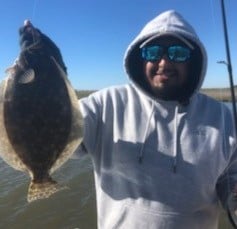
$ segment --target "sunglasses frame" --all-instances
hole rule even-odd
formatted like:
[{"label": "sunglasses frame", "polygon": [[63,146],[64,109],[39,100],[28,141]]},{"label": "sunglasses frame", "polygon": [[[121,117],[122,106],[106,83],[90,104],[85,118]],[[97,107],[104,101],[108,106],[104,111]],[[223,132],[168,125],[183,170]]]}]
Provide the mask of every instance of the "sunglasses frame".
[{"label": "sunglasses frame", "polygon": [[[153,62],[160,61],[163,57],[165,54],[171,62],[180,63],[184,63],[188,61],[191,57],[192,50],[189,48],[183,45],[177,45],[173,44],[173,45],[166,46],[158,45],[154,45],[146,46],[141,48],[141,52],[142,58],[146,60],[147,61]],[[180,56],[176,57],[177,51],[179,52],[181,51],[187,56]],[[156,52],[155,55],[151,53],[152,52]],[[175,48],[175,50],[170,50],[173,48]],[[156,47],[157,49],[157,50],[155,49]]]}]

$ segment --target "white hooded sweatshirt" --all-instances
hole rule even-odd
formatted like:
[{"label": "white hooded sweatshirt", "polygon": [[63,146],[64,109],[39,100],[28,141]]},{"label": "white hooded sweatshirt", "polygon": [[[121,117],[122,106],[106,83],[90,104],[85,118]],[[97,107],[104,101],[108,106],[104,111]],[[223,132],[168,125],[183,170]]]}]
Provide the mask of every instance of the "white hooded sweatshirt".
[{"label": "white hooded sweatshirt", "polygon": [[[131,81],[129,85],[111,87],[97,92],[84,99],[80,100],[80,108],[84,117],[84,146],[79,149],[88,152],[92,159],[94,168],[97,203],[98,229],[217,229],[220,206],[219,199],[225,207],[227,192],[237,179],[236,142],[233,119],[228,107],[198,92],[202,84],[206,68],[207,60],[205,50],[191,26],[175,11],[166,11],[148,23],[141,32],[129,46],[125,54],[125,68]],[[187,43],[189,42],[199,50],[199,63],[195,63],[198,67],[195,74],[189,78],[196,78],[197,80],[191,81],[186,95],[189,102],[184,104],[174,101],[164,101],[156,99],[148,93],[139,77],[141,73],[141,62],[139,54],[139,47],[146,39],[159,34],[172,34]]]}]

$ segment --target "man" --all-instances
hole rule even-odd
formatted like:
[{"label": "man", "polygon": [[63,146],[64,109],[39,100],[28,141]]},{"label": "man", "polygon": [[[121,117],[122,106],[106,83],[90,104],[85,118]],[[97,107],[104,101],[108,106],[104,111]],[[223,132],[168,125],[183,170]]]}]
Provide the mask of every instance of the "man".
[{"label": "man", "polygon": [[[129,85],[111,87],[97,92],[86,98],[80,100],[80,106],[84,119],[84,140],[76,153],[80,154],[87,153],[91,156],[94,168],[99,229],[203,229],[216,229],[218,225],[218,218],[220,209],[219,200],[225,208],[237,181],[236,140],[233,118],[229,109],[224,105],[198,92],[202,84],[206,70],[207,59],[205,50],[194,30],[179,14],[171,10],[161,14],[147,24],[129,46],[125,54],[124,65],[131,82]],[[44,40],[50,51],[54,50],[50,41]],[[62,68],[66,71],[63,61],[61,61]]]},{"label": "man", "polygon": [[228,192],[233,189],[236,179],[237,166],[236,157],[236,139],[234,131],[234,122],[230,111],[222,104],[198,92],[202,84],[206,70],[207,59],[205,50],[194,30],[179,14],[172,10],[163,13],[148,23],[129,46],[125,54],[125,68],[131,83],[124,86],[112,87],[99,91],[80,101],[80,108],[84,117],[84,141],[77,153],[88,152],[92,159],[94,168],[96,189],[98,220],[98,228],[105,229],[117,228],[142,229],[190,229],[213,229],[218,227],[219,199],[226,208]]}]

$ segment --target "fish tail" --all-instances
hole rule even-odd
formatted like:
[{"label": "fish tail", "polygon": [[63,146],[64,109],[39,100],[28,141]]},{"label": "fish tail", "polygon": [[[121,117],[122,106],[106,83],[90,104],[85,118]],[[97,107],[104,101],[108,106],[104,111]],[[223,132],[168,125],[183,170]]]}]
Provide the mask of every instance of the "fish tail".
[{"label": "fish tail", "polygon": [[45,182],[39,183],[37,183],[32,181],[29,186],[27,200],[28,202],[32,202],[36,200],[48,198],[53,194],[57,192],[67,188],[66,186],[62,186],[57,183],[57,182],[53,180],[50,180]]}]

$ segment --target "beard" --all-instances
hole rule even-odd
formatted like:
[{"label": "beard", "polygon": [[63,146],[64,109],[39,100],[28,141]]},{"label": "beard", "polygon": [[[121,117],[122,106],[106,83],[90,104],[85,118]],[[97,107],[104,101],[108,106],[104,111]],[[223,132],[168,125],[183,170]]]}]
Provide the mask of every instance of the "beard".
[{"label": "beard", "polygon": [[155,97],[162,100],[171,101],[179,101],[179,102],[188,100],[190,96],[190,83],[191,77],[188,77],[188,74],[185,76],[177,70],[174,68],[159,68],[157,71],[157,68],[150,68],[146,73],[147,76],[145,77],[148,85],[148,91]]},{"label": "beard", "polygon": [[152,93],[156,98],[168,101],[178,101],[183,100],[186,94],[185,91],[185,86],[183,85],[178,86],[170,85],[172,86],[154,87],[150,86],[151,91]]}]

